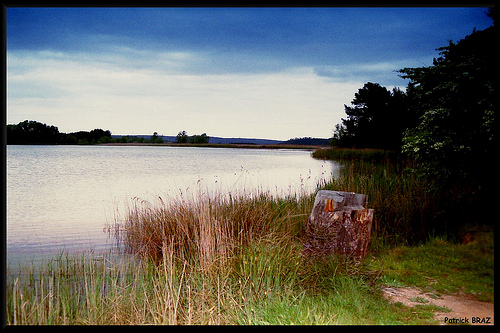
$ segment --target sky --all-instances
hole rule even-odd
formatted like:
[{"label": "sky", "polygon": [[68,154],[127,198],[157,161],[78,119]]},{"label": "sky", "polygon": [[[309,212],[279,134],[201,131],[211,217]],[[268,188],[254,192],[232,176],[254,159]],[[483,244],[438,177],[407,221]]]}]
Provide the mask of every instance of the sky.
[{"label": "sky", "polygon": [[482,30],[492,25],[492,20],[485,14],[488,8],[362,8],[129,8],[119,8],[7,8],[7,124],[16,124],[25,120],[34,120],[58,127],[60,132],[89,131],[96,128],[108,130],[117,135],[134,135],[158,133],[162,135],[175,135],[184,129],[190,135],[205,133],[210,136],[286,140],[297,137],[332,138],[334,126],[346,117],[343,104],[349,105],[357,91],[367,82],[376,82],[388,88],[399,87],[404,90],[408,82],[398,77],[397,69],[430,66],[434,57],[439,57],[437,48],[456,42],[472,33],[473,29]]}]

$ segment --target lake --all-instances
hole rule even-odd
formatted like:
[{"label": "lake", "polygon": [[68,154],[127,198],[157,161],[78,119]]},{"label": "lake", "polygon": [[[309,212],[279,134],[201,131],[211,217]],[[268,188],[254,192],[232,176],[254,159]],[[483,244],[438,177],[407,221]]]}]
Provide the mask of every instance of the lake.
[{"label": "lake", "polygon": [[259,191],[278,196],[312,193],[319,181],[332,179],[339,167],[335,162],[312,159],[310,151],[294,150],[144,146],[7,146],[7,263],[11,265],[21,262],[34,261],[55,255],[63,250],[70,253],[90,249],[101,251],[109,249],[114,245],[107,232],[107,227],[126,213],[127,206],[135,199],[154,201],[160,196],[163,200],[195,198],[199,193],[243,194],[250,195]]}]

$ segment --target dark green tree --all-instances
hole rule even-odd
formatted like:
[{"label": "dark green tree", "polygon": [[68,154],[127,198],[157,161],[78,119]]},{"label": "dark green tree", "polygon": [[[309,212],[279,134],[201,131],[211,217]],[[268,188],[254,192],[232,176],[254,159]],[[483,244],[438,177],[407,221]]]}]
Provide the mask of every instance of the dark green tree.
[{"label": "dark green tree", "polygon": [[455,227],[464,222],[489,222],[489,216],[485,213],[490,212],[496,197],[496,177],[497,171],[494,167],[497,148],[495,131],[495,89],[498,57],[496,51],[498,39],[494,25],[482,31],[475,31],[457,43],[449,41],[449,45],[438,49],[440,57],[434,59],[432,67],[404,68],[399,71],[402,77],[409,80],[407,95],[414,113],[419,116],[418,124],[405,132],[403,151],[416,160],[418,164],[417,170],[420,174],[433,182],[436,191],[443,203],[441,222],[451,224]]},{"label": "dark green tree", "polygon": [[30,121],[26,120],[17,124],[11,124],[7,125],[7,144],[94,144],[98,143],[111,142],[112,139],[110,130],[95,129],[89,132],[87,131],[81,131],[67,134],[65,133],[60,133],[57,127],[48,125],[35,121]]},{"label": "dark green tree", "polygon": [[347,147],[368,148],[376,148],[394,150],[400,150],[402,143],[402,134],[408,125],[410,119],[406,102],[406,94],[396,87],[391,91],[377,83],[368,82],[355,94],[355,98],[351,102],[352,106],[344,105],[347,118],[342,118],[342,124],[338,124],[335,129],[334,137],[332,141],[334,145]]},{"label": "dark green tree", "polygon": [[[65,134],[65,136],[71,135],[71,136],[76,138],[77,144],[82,145],[94,144],[107,142],[111,142],[111,132],[108,130],[105,131],[99,128],[97,128],[90,131],[91,132],[85,131],[81,131]],[[68,143],[66,138],[60,143]]]},{"label": "dark green tree", "polygon": [[200,135],[194,135],[189,137],[188,140],[189,143],[199,144],[208,143],[209,141],[209,137],[205,134],[207,133],[204,133]]},{"label": "dark green tree", "polygon": [[90,131],[88,137],[88,141],[95,144],[95,143],[99,143],[103,142],[110,141],[111,137],[111,133],[108,129],[106,131],[99,128]]},{"label": "dark green tree", "polygon": [[186,132],[187,131],[182,131],[178,133],[175,140],[176,143],[187,143],[188,141],[188,136]]},{"label": "dark green tree", "polygon": [[482,31],[475,31],[456,44],[450,41],[448,46],[439,48],[440,58],[434,59],[432,67],[406,68],[400,70],[401,77],[410,80],[407,91],[408,97],[415,114],[420,116],[418,125],[405,132],[403,150],[419,162],[421,173],[427,177],[436,180],[439,186],[445,187],[464,182],[481,186],[489,182],[487,178],[491,176],[485,171],[485,167],[491,164],[495,145],[495,121],[494,90],[497,61],[495,38],[496,34],[494,26]]},{"label": "dark green tree", "polygon": [[59,141],[60,135],[58,128],[54,126],[49,126],[43,123],[35,121],[30,121],[26,120],[17,124],[11,124],[7,125],[7,144],[54,144]]},{"label": "dark green tree", "polygon": [[156,131],[155,131],[150,139],[150,142],[153,143],[162,143],[164,142],[162,138],[163,137],[160,137]]}]

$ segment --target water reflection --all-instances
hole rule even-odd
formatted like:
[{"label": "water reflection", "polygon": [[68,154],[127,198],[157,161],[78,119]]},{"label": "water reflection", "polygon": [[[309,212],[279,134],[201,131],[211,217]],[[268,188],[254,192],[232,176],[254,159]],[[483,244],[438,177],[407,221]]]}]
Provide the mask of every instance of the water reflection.
[{"label": "water reflection", "polygon": [[56,253],[64,249],[70,252],[84,248],[105,249],[111,246],[107,233],[102,231],[123,213],[134,197],[153,202],[160,196],[164,200],[195,197],[201,194],[212,195],[266,192],[276,196],[300,195],[314,191],[318,182],[332,177],[337,168],[334,163],[312,159],[308,151],[278,150],[163,147],[55,146],[7,146],[7,247],[8,261]]}]

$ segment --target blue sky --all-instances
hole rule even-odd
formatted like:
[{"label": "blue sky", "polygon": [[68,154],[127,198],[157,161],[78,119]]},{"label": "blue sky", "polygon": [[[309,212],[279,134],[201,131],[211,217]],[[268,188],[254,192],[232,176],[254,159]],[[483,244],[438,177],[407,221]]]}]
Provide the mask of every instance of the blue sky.
[{"label": "blue sky", "polygon": [[331,137],[334,126],[345,116],[343,104],[349,104],[357,90],[370,80],[390,88],[397,86],[403,88],[408,84],[393,71],[406,67],[429,66],[438,54],[436,48],[447,45],[449,40],[458,41],[473,31],[487,28],[493,22],[485,14],[487,8],[466,8],[7,8],[7,123],[17,123],[26,119],[35,120],[59,127],[63,133],[98,128],[108,129],[114,134],[151,134],[155,131],[164,135],[175,135],[183,129],[191,135],[205,132],[210,136],[266,138],[284,140],[295,137]]}]

